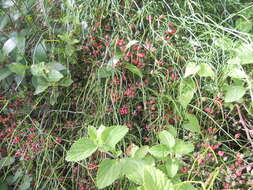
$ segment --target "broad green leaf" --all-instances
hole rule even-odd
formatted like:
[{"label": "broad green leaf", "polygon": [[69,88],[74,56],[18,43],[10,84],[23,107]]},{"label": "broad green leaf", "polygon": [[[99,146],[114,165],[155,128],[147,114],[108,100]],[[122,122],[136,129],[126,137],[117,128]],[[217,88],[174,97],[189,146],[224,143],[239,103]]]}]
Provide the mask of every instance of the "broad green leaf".
[{"label": "broad green leaf", "polygon": [[215,75],[213,70],[212,69],[208,64],[203,63],[201,64],[200,65],[200,70],[198,71],[198,75],[202,77],[214,77],[214,75]]},{"label": "broad green leaf", "polygon": [[88,135],[91,140],[96,141],[97,139],[97,132],[96,128],[92,126],[88,126]]},{"label": "broad green leaf", "polygon": [[20,53],[24,54],[25,50],[25,46],[26,40],[24,36],[19,35],[19,36],[16,37],[17,46],[17,50],[18,49]]},{"label": "broad green leaf", "polygon": [[90,156],[97,150],[97,146],[92,140],[84,138],[80,138],[82,139],[77,140],[71,147],[69,151],[67,153],[66,160],[69,161],[75,162],[83,160]]},{"label": "broad green leaf", "polygon": [[119,161],[118,160],[104,159],[99,166],[99,167],[96,179],[96,184],[99,189],[101,189],[106,187],[110,185],[117,179],[120,177],[121,169],[121,165]]},{"label": "broad green leaf", "polygon": [[109,127],[105,128],[105,129],[102,133],[101,138],[104,144],[112,148],[113,149],[114,149],[116,145],[119,141],[123,139],[123,137],[127,134],[128,130],[128,127],[124,126],[113,126]]},{"label": "broad green leaf", "polygon": [[10,71],[17,74],[18,75],[23,76],[24,75],[26,70],[28,67],[22,64],[18,63],[11,63],[13,64],[9,64],[8,67]]},{"label": "broad green leaf", "polygon": [[184,108],[186,108],[189,103],[190,103],[193,97],[196,90],[196,86],[194,81],[192,79],[188,78],[181,80],[180,86],[179,87],[179,91],[178,100],[183,107]]},{"label": "broad green leaf", "polygon": [[120,161],[122,166],[122,173],[130,180],[137,184],[142,185],[143,183],[144,173],[144,169],[147,164],[143,161],[139,159],[131,158],[125,158]]},{"label": "broad green leaf", "polygon": [[157,144],[159,145],[155,145],[150,148],[149,151],[150,154],[157,158],[162,158],[166,157],[169,153],[169,147],[165,145],[161,144]]},{"label": "broad green leaf", "polygon": [[253,62],[253,45],[252,43],[250,44],[245,43],[243,44],[239,47],[236,50],[235,48],[236,55],[236,59],[237,57],[240,61],[240,64],[244,65],[245,64],[252,64]]},{"label": "broad green leaf", "polygon": [[177,190],[198,190],[198,189],[194,187],[191,183],[185,183],[181,184],[177,184],[176,187]]},{"label": "broad green leaf", "polygon": [[28,190],[30,188],[32,180],[32,177],[28,176],[30,175],[25,175],[22,181],[22,182],[19,187],[18,190]]},{"label": "broad green leaf", "polygon": [[191,62],[186,65],[185,74],[184,76],[185,78],[191,75],[195,75],[200,69],[200,66],[195,63]]},{"label": "broad green leaf", "polygon": [[185,122],[184,121],[183,128],[184,128],[192,132],[194,132],[201,133],[200,128],[199,122],[197,118],[192,114],[187,114],[185,115],[187,120],[189,121]]},{"label": "broad green leaf", "polygon": [[36,95],[43,92],[44,91],[50,86],[50,82],[49,84],[44,78],[40,77],[34,77],[33,75],[32,79],[32,83],[35,88],[34,96],[35,95]]},{"label": "broad green leaf", "polygon": [[125,64],[125,68],[134,74],[140,77],[141,79],[143,76],[143,75],[140,69],[134,65],[132,64],[127,64],[129,63]]},{"label": "broad green leaf", "polygon": [[4,54],[6,54],[7,55],[15,49],[17,45],[17,41],[16,37],[13,37],[9,39],[4,43],[3,50]]},{"label": "broad green leaf", "polygon": [[45,73],[43,72],[46,70],[45,63],[44,62],[40,62],[42,63],[35,64],[31,66],[31,71],[32,75],[37,76],[44,76]]},{"label": "broad green leaf", "polygon": [[47,49],[45,45],[46,44],[42,42],[40,43],[35,47],[34,52],[34,59],[38,62],[42,62],[47,60],[47,54],[46,49]]},{"label": "broad green leaf", "polygon": [[240,86],[231,86],[227,87],[227,90],[225,94],[225,102],[232,102],[237,101],[245,95],[246,91],[246,89],[244,87]]},{"label": "broad green leaf", "polygon": [[48,72],[47,75],[47,80],[52,83],[58,82],[58,81],[64,77],[59,71],[55,70],[52,70]]},{"label": "broad green leaf", "polygon": [[173,188],[172,184],[171,183],[168,179],[163,172],[156,168],[151,166],[146,166],[144,170],[144,183],[143,185],[145,190],[172,190]]},{"label": "broad green leaf", "polygon": [[12,72],[7,68],[3,68],[5,69],[0,69],[0,81],[6,78],[12,74]]},{"label": "broad green leaf", "polygon": [[177,136],[177,131],[172,125],[168,125],[167,129],[166,130],[175,137]]},{"label": "broad green leaf", "polygon": [[194,147],[192,143],[188,143],[181,140],[179,140],[175,143],[177,144],[173,147],[175,153],[180,155],[183,154],[187,154],[193,151],[194,149]]},{"label": "broad green leaf", "polygon": [[141,147],[135,151],[134,156],[134,158],[138,158],[141,159],[145,157],[148,153],[149,151],[149,146],[143,146]]},{"label": "broad green leaf", "polygon": [[244,18],[239,18],[238,20],[237,18],[235,25],[236,25],[236,29],[242,32],[250,32],[252,30],[253,24],[253,22],[250,18],[249,20]]},{"label": "broad green leaf", "polygon": [[175,159],[171,159],[167,161],[165,166],[166,168],[167,173],[168,177],[172,178],[177,174],[179,167],[179,161]]},{"label": "broad green leaf", "polygon": [[159,132],[158,135],[161,145],[162,144],[166,145],[171,148],[175,145],[175,139],[173,135],[167,131],[164,130],[164,131]]},{"label": "broad green leaf", "polygon": [[220,48],[224,50],[231,50],[229,49],[233,48],[234,43],[233,42],[230,38],[225,37],[223,38],[219,38],[214,40],[215,45]]},{"label": "broad green leaf", "polygon": [[64,65],[57,62],[51,62],[47,64],[47,68],[48,66],[49,70],[53,70],[60,71],[66,70],[66,67]]},{"label": "broad green leaf", "polygon": [[242,79],[247,78],[247,75],[243,69],[243,67],[241,65],[237,64],[228,64],[228,65],[224,71],[224,72],[226,75],[231,77],[234,78]]},{"label": "broad green leaf", "polygon": [[13,175],[9,176],[8,176],[6,180],[8,184],[12,185],[15,184],[16,181],[23,176],[23,172],[22,169],[17,169],[17,172],[16,170],[14,177]]},{"label": "broad green leaf", "polygon": [[0,163],[0,169],[1,169],[6,166],[8,166],[14,163],[15,160],[14,157],[13,157],[7,156],[9,157],[5,157],[1,158]]},{"label": "broad green leaf", "polygon": [[60,85],[66,87],[70,86],[73,82],[73,80],[69,77],[65,77],[62,79],[61,80],[59,83]]}]

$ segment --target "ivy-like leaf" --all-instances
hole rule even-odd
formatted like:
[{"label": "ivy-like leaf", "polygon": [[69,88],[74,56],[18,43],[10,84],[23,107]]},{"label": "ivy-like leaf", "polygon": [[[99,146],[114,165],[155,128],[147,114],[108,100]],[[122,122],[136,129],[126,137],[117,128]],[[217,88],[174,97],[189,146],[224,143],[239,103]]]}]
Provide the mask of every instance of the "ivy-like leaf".
[{"label": "ivy-like leaf", "polygon": [[192,114],[186,114],[186,119],[189,121],[185,122],[184,121],[183,128],[184,128],[192,132],[194,132],[201,133],[200,128],[199,122],[197,118]]}]

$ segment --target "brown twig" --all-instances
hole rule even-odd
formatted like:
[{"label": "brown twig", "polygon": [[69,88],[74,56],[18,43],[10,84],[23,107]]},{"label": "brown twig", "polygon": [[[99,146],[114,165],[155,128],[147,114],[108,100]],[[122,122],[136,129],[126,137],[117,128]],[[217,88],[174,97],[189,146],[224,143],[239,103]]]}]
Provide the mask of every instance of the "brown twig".
[{"label": "brown twig", "polygon": [[247,138],[251,144],[253,150],[253,142],[250,136],[250,132],[248,131],[250,131],[247,126],[247,124],[244,119],[241,112],[240,107],[237,103],[236,105],[237,111],[239,115],[240,120],[239,121],[243,127],[246,133],[247,137]]}]

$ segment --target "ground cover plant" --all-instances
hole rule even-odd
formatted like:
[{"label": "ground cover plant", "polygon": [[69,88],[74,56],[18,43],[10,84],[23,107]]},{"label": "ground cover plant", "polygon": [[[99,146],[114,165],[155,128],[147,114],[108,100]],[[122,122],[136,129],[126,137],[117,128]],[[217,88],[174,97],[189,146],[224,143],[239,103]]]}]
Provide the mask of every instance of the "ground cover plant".
[{"label": "ground cover plant", "polygon": [[35,190],[83,190],[90,189],[143,190],[210,190],[233,189],[244,190],[253,189],[253,15],[253,3],[249,0],[216,0],[212,1],[190,0],[177,0],[173,1],[159,0],[60,0],[0,0],[0,171],[0,189]]}]

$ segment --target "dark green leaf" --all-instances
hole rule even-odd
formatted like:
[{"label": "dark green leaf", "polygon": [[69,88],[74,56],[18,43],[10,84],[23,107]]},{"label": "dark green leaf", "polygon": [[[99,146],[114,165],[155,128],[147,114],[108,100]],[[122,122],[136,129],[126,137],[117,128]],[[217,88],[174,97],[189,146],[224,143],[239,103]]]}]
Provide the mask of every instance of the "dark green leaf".
[{"label": "dark green leaf", "polygon": [[6,166],[9,166],[14,163],[15,160],[14,157],[13,157],[7,156],[9,157],[5,157],[1,158],[0,163],[0,169],[1,169]]},{"label": "dark green leaf", "polygon": [[12,73],[9,69],[5,68],[4,69],[0,69],[0,81],[6,78],[12,74]]},{"label": "dark green leaf", "polygon": [[13,64],[9,64],[8,67],[11,72],[15,73],[20,76],[23,76],[24,75],[26,70],[28,67],[22,64],[18,63],[11,63]]},{"label": "dark green leaf", "polygon": [[125,64],[125,68],[127,69],[134,74],[140,77],[141,79],[143,76],[143,75],[140,69],[135,66],[136,65],[128,64],[129,63]]}]

